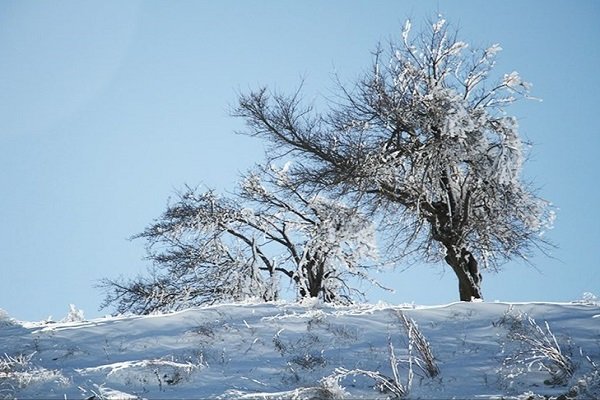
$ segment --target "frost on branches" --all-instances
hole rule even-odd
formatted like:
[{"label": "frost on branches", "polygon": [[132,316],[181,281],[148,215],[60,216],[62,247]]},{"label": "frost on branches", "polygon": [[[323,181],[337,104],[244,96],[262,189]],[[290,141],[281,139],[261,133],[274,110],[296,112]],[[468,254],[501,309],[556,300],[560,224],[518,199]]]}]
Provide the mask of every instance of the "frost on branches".
[{"label": "frost on branches", "polygon": [[117,313],[132,312],[138,314],[181,309],[196,305],[245,300],[271,301],[279,299],[281,290],[280,283],[282,279],[288,279],[300,298],[308,297],[319,298],[326,302],[347,303],[361,293],[352,287],[351,278],[365,278],[368,265],[362,263],[377,258],[374,243],[374,231],[371,222],[354,209],[318,196],[306,197],[289,184],[285,169],[264,168],[244,178],[238,194],[233,198],[225,198],[212,191],[201,192],[188,188],[170,205],[160,218],[134,238],[146,239],[148,258],[154,263],[148,275],[131,280],[104,280],[103,285],[107,292],[104,306],[115,305]]},{"label": "frost on branches", "polygon": [[375,242],[375,232],[372,222],[354,208],[316,195],[308,197],[297,189],[289,180],[287,166],[282,169],[271,167],[245,177],[240,196],[255,205],[255,218],[262,225],[261,232],[266,232],[268,241],[279,244],[283,251],[275,261],[284,272],[297,285],[300,297],[319,297],[328,302],[337,302],[348,303],[354,297],[363,295],[350,285],[352,277],[367,279],[366,270],[370,267],[362,262],[374,261],[377,257]]},{"label": "frost on branches", "polygon": [[324,190],[336,196],[344,196],[382,216],[382,227],[394,240],[393,245],[401,255],[420,255],[430,262],[445,260],[458,277],[460,300],[482,299],[480,270],[488,268],[495,269],[504,262],[515,257],[527,258],[532,249],[548,246],[541,234],[552,225],[553,213],[550,204],[537,196],[521,177],[526,147],[519,134],[516,118],[506,114],[507,107],[519,99],[527,98],[531,86],[514,71],[497,80],[493,79],[494,58],[501,48],[497,43],[486,49],[471,49],[467,43],[458,40],[442,18],[414,36],[409,22],[405,25],[398,43],[391,43],[387,51],[377,49],[371,70],[350,88],[340,84],[340,96],[325,113],[302,104],[299,93],[287,96],[262,89],[240,97],[235,115],[246,119],[250,135],[264,138],[270,143],[269,158],[294,155],[298,161],[289,168],[290,179],[304,188]]}]

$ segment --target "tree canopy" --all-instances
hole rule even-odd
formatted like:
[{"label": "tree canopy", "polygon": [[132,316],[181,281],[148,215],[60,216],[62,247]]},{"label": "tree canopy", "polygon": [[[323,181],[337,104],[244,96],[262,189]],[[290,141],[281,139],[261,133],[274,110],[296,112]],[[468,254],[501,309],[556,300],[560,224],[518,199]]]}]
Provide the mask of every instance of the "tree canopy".
[{"label": "tree canopy", "polygon": [[506,261],[518,257],[526,259],[534,248],[545,248],[548,244],[541,234],[552,224],[553,212],[550,203],[540,197],[522,177],[522,169],[526,156],[526,144],[519,134],[517,119],[507,113],[508,106],[528,96],[530,85],[514,71],[495,79],[492,73],[500,46],[496,44],[484,49],[473,49],[466,43],[457,39],[457,35],[441,17],[414,36],[408,20],[398,41],[377,49],[371,69],[352,85],[340,85],[339,97],[328,101],[328,109],[320,111],[302,101],[301,91],[288,95],[272,92],[264,88],[242,95],[234,114],[247,122],[246,134],[262,138],[270,144],[268,159],[288,158],[294,161],[290,168],[291,179],[305,191],[317,190],[343,196],[381,215],[384,230],[393,231],[394,244],[401,255],[416,254],[428,261],[446,261],[458,278],[460,299],[464,301],[482,298],[480,269],[496,269]]},{"label": "tree canopy", "polygon": [[139,314],[180,309],[198,305],[254,299],[265,301],[279,300],[281,289],[281,281],[287,279],[294,289],[298,298],[320,298],[323,302],[350,303],[362,294],[355,286],[356,281],[349,278],[368,279],[366,271],[377,257],[373,223],[354,208],[321,196],[307,197],[288,183],[286,170],[269,167],[252,172],[243,178],[238,192],[230,198],[218,195],[213,190],[201,191],[189,188],[177,196],[176,201],[168,206],[165,212],[142,232],[133,238],[146,239],[148,258],[153,263],[148,275],[131,280],[104,280],[103,285],[109,292],[104,305],[117,304],[117,312],[131,311]]}]

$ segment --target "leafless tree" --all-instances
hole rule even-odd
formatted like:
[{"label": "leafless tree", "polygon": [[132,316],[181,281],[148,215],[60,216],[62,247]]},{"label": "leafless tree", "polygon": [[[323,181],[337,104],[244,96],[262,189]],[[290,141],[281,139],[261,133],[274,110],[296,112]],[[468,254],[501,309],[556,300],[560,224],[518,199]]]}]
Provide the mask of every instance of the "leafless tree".
[{"label": "leafless tree", "polygon": [[327,302],[349,302],[352,298],[364,296],[361,292],[350,285],[351,277],[372,281],[366,273],[377,257],[375,241],[375,232],[372,222],[358,211],[356,207],[350,207],[340,202],[317,195],[308,196],[302,192],[290,181],[286,166],[278,168],[272,165],[267,168],[261,167],[244,178],[241,186],[240,197],[254,206],[255,220],[246,222],[262,233],[267,234],[267,238],[285,249],[285,257],[278,260],[279,265],[289,265],[287,276],[292,278],[298,287],[300,297],[320,297]]},{"label": "leafless tree", "polygon": [[286,158],[294,161],[290,168],[290,177],[305,190],[325,190],[332,196],[344,196],[380,214],[383,231],[389,232],[398,255],[416,256],[431,262],[445,260],[458,278],[460,300],[481,299],[481,269],[496,269],[507,260],[519,257],[526,259],[537,248],[544,250],[548,244],[542,234],[553,222],[552,206],[537,195],[530,185],[521,178],[522,165],[526,157],[526,145],[519,135],[516,118],[507,115],[506,108],[519,99],[528,97],[530,86],[515,72],[496,78],[492,75],[495,56],[501,49],[497,44],[484,49],[472,49],[440,18],[413,38],[408,20],[398,41],[390,43],[388,49],[377,48],[371,69],[351,87],[340,83],[339,97],[328,100],[328,109],[320,111],[302,101],[300,90],[292,95],[277,94],[264,88],[241,95],[233,114],[246,120],[248,129],[243,133],[265,139],[270,145],[268,156],[270,161]]},{"label": "leafless tree", "polygon": [[358,213],[356,209],[318,196],[307,198],[288,183],[286,170],[270,167],[258,169],[244,177],[238,193],[229,198],[217,195],[214,191],[201,192],[190,188],[179,194],[176,203],[170,204],[161,217],[134,238],[146,239],[149,259],[154,263],[148,274],[132,280],[104,280],[101,285],[107,290],[107,296],[104,305],[116,305],[116,311],[144,314],[224,301],[239,301],[250,298],[265,301],[277,300],[280,294],[279,280],[288,278],[300,298],[320,298],[326,302],[346,303],[361,295],[349,278],[367,278],[365,261],[375,259],[374,230],[370,221]]}]

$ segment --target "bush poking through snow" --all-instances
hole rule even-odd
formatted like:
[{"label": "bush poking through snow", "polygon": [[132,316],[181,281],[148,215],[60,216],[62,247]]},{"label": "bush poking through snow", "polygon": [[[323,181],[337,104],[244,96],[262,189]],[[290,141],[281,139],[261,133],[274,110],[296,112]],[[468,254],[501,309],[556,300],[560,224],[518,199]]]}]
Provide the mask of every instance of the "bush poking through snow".
[{"label": "bush poking through snow", "polygon": [[[375,387],[383,393],[389,394],[396,398],[406,398],[408,395],[413,382],[414,374],[413,366],[416,364],[419,369],[429,378],[433,378],[439,375],[440,371],[432,351],[430,344],[418,327],[417,323],[411,318],[407,318],[401,311],[397,311],[397,315],[401,322],[406,332],[408,339],[408,354],[406,359],[398,359],[391,339],[390,337],[388,343],[390,368],[391,370],[391,377],[380,372],[362,369],[355,369],[337,368],[333,374],[323,379],[322,382],[335,383],[335,387],[341,388],[340,382],[349,377],[354,376],[363,376],[372,379],[375,383]],[[399,367],[401,363],[407,365],[406,379],[403,383]],[[415,351],[418,355],[414,355]]]},{"label": "bush poking through snow", "polygon": [[18,390],[26,386],[33,377],[30,372],[30,361],[35,353],[29,355],[19,354],[12,356],[5,354],[0,358],[0,399],[5,399],[14,398]]},{"label": "bush poking through snow", "polygon": [[69,323],[70,322],[81,322],[85,321],[84,312],[83,310],[77,308],[74,304],[70,304],[69,307],[69,311],[67,315],[64,319],[61,320],[61,322]]},{"label": "bush poking through snow", "polygon": [[[335,383],[336,386],[341,388],[340,381],[351,376],[364,376],[372,379],[375,383],[375,388],[383,393],[390,394],[395,398],[404,398],[408,395],[412,382],[414,376],[412,367],[413,363],[413,358],[410,352],[410,344],[409,351],[408,360],[398,360],[395,354],[394,347],[390,338],[389,345],[390,366],[392,373],[392,377],[385,375],[378,371],[373,371],[361,369],[355,369],[349,370],[345,368],[337,368],[333,374],[323,379],[322,382],[326,381],[330,384]],[[406,383],[402,383],[398,366],[402,361],[407,362],[408,367]]]},{"label": "bush poking through snow", "polygon": [[29,354],[31,355],[18,354],[14,356],[9,356],[8,354],[4,354],[4,356],[0,357],[0,379],[20,371],[24,371],[29,369],[31,359],[35,353]]},{"label": "bush poking through snow", "polygon": [[588,372],[576,380],[575,384],[571,388],[566,396],[571,398],[592,399],[600,399],[600,366],[588,356],[583,354],[583,350],[580,349],[580,355],[584,358],[586,363],[590,368]]},{"label": "bush poking through snow", "polygon": [[575,301],[575,303],[587,305],[598,306],[600,306],[600,300],[594,293],[588,292],[584,292],[581,300]]},{"label": "bush poking through snow", "polygon": [[6,327],[13,326],[17,325],[16,321],[8,315],[8,313],[4,310],[0,308],[0,327]]},{"label": "bush poking through snow", "polygon": [[430,344],[420,330],[416,322],[411,318],[407,318],[403,312],[398,311],[397,314],[405,329],[408,336],[409,346],[409,355],[413,349],[417,351],[420,357],[414,357],[414,360],[418,367],[425,373],[428,378],[434,378],[439,375],[440,371],[432,351]]},{"label": "bush poking through snow", "polygon": [[36,352],[27,355],[20,353],[13,356],[6,354],[0,357],[0,399],[9,399],[16,398],[16,394],[22,389],[32,384],[53,381],[61,385],[66,385],[69,381],[58,371],[53,371],[33,366],[31,361]]},{"label": "bush poking through snow", "polygon": [[506,358],[504,362],[505,367],[513,368],[519,371],[517,375],[523,372],[528,372],[536,369],[540,371],[547,371],[550,375],[550,379],[544,381],[545,384],[554,386],[559,385],[566,385],[572,377],[575,371],[575,366],[570,357],[563,352],[555,336],[551,330],[549,324],[545,321],[543,327],[537,324],[536,320],[524,314],[516,315],[509,328],[508,338],[513,341],[520,343],[521,347],[517,350],[515,354]]}]

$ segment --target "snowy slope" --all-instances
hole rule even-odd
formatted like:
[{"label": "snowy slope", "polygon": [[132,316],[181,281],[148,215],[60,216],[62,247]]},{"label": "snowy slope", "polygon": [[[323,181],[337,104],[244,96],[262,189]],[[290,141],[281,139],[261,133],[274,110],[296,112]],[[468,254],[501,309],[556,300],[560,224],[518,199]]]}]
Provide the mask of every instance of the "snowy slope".
[{"label": "snowy slope", "polygon": [[[391,398],[394,393],[378,390],[375,379],[357,371],[377,373],[394,380],[394,373],[390,361],[397,361],[397,381],[407,386],[411,370],[413,375],[408,398],[534,398],[534,394],[556,396],[577,390],[581,399],[600,394],[600,373],[594,363],[600,364],[600,306],[594,302],[563,304],[458,303],[434,307],[367,305],[348,307],[288,304],[224,305],[195,309],[164,315],[118,317],[67,323],[36,323],[15,321],[0,313],[0,398],[92,398],[96,399],[137,398]],[[416,322],[429,343],[440,372],[435,378],[428,377],[418,364],[421,355],[413,345],[409,354],[409,340],[400,312]],[[574,373],[559,383],[555,378],[559,375],[548,354],[540,356],[541,348],[517,338],[524,333],[559,351],[572,362]],[[535,318],[535,325],[527,317]]]}]

